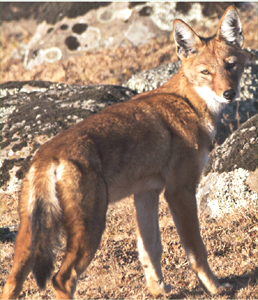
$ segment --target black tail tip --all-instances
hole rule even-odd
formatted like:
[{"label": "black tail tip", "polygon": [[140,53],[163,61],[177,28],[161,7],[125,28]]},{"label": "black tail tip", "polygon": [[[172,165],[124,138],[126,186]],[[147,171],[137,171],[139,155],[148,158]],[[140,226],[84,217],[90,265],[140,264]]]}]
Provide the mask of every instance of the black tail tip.
[{"label": "black tail tip", "polygon": [[45,290],[46,286],[46,278],[42,278],[36,277],[37,284],[38,286],[41,290]]},{"label": "black tail tip", "polygon": [[50,279],[53,269],[53,265],[51,260],[51,263],[40,264],[38,261],[38,263],[34,263],[33,268],[33,273],[36,279],[38,287],[43,290],[46,288],[46,282],[49,277]]}]

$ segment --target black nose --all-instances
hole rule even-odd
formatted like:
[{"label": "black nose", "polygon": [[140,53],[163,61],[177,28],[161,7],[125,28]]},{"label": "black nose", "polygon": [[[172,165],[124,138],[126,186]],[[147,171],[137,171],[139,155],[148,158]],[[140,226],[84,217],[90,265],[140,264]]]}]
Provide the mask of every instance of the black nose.
[{"label": "black nose", "polygon": [[236,91],[233,89],[228,89],[230,90],[226,90],[223,94],[223,97],[228,100],[231,101],[233,101],[236,95]]}]

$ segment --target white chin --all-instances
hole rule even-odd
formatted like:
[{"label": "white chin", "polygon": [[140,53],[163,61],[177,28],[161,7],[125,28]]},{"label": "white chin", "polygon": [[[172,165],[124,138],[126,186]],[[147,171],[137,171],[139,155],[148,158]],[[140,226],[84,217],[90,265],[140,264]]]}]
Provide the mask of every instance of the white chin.
[{"label": "white chin", "polygon": [[195,89],[198,94],[206,103],[208,107],[208,108],[212,113],[219,114],[221,110],[222,110],[229,101],[222,97],[217,96],[217,94],[209,88],[207,87],[199,87],[195,86]]}]

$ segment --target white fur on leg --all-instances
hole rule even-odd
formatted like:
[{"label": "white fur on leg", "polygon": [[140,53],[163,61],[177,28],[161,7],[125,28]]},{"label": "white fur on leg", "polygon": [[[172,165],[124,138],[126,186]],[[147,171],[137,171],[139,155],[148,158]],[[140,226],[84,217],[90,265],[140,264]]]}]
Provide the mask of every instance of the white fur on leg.
[{"label": "white fur on leg", "polygon": [[143,240],[139,235],[138,237],[138,244],[139,256],[144,269],[148,288],[151,294],[154,296],[162,295],[170,292],[171,290],[171,285],[167,285],[163,280],[163,278],[160,267],[153,265],[150,257],[143,244]]},{"label": "white fur on leg", "polygon": [[162,253],[162,247],[160,237],[159,227],[158,222],[158,215],[159,193],[152,191],[147,192],[147,193],[135,196],[135,204],[137,217],[138,231],[137,229],[138,237],[138,242],[139,258],[142,264],[144,270],[148,288],[150,292],[153,296],[159,296],[157,295],[168,293],[172,288],[164,283],[161,269],[160,260]]}]

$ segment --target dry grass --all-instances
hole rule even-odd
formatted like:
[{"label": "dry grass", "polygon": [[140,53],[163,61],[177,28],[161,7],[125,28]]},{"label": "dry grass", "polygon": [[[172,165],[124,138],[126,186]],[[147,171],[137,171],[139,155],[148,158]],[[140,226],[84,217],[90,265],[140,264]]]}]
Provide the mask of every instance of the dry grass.
[{"label": "dry grass", "polygon": [[[91,264],[79,280],[75,297],[79,299],[151,299],[145,284],[145,278],[138,257],[135,232],[134,211],[133,200],[130,198],[110,206],[107,215],[107,226],[102,238],[101,244]],[[257,213],[255,207],[250,207],[245,210],[236,212],[219,220],[209,219],[203,212],[200,217],[200,225],[202,234],[207,250],[211,267],[222,283],[228,281],[234,285],[234,291],[229,295],[222,295],[220,299],[258,299],[258,290],[256,282],[257,268],[257,246],[256,242],[257,234]],[[172,293],[164,297],[164,299],[196,299],[203,298],[216,299],[203,291],[194,273],[190,270],[185,253],[182,247],[174,224],[165,201],[161,197],[159,214],[160,218],[160,228],[163,247],[162,264],[165,280],[173,286]],[[35,299],[52,299],[54,296],[51,282],[49,282],[45,291],[39,291],[32,274],[30,274],[24,285],[20,298]],[[14,243],[1,243],[1,271],[2,277],[0,282],[1,290],[9,272],[13,261]],[[12,209],[7,202],[2,206],[2,211],[7,212],[6,217],[17,209],[17,201],[10,202]],[[56,271],[60,266],[64,252],[60,252],[57,257],[56,264]]]}]

